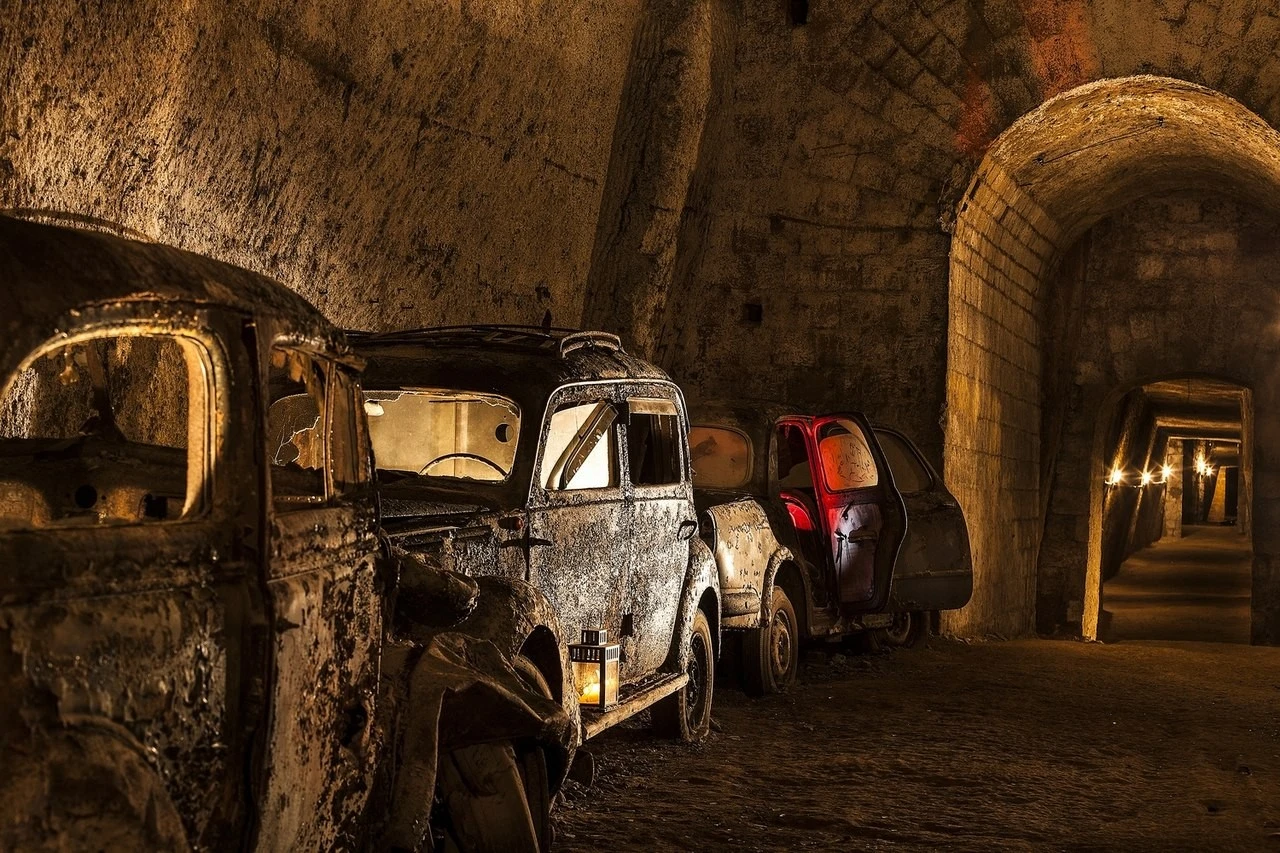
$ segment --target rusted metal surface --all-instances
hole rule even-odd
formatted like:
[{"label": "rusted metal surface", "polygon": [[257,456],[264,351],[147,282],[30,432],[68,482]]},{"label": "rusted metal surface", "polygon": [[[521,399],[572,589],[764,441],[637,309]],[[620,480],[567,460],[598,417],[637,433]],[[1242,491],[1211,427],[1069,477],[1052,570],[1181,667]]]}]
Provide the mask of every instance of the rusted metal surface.
[{"label": "rusted metal surface", "polygon": [[[696,488],[696,499],[707,523],[704,533],[715,554],[725,604],[724,628],[755,628],[761,624],[765,602],[771,601],[773,583],[783,565],[793,565],[791,598],[799,592],[804,600],[793,602],[811,636],[847,633],[881,623],[881,613],[896,610],[929,610],[962,607],[970,594],[972,571],[967,535],[961,510],[922,457],[916,461],[930,474],[928,486],[900,496],[877,436],[887,431],[906,443],[906,438],[888,428],[862,426],[883,475],[880,489],[890,491],[906,510],[906,531],[892,564],[892,579],[871,604],[853,612],[841,606],[840,568],[850,577],[856,563],[859,530],[845,530],[864,509],[834,495],[844,507],[826,520],[818,503],[826,492],[816,466],[803,482],[817,483],[808,499],[802,490],[781,483],[775,470],[779,465],[774,433],[778,423],[795,421],[800,429],[836,420],[798,411],[778,402],[695,403],[691,416],[695,425],[730,428],[750,439],[749,471],[742,482],[732,487]],[[813,531],[800,530],[791,515],[811,516]],[[844,590],[845,596],[862,595],[870,568],[856,590]]]},{"label": "rusted metal surface", "polygon": [[[569,722],[556,704],[527,691],[496,644],[440,632],[477,608],[475,584],[429,567],[400,565],[380,548],[370,472],[338,475],[338,435],[352,437],[347,453],[368,459],[356,387],[345,374],[359,364],[339,333],[304,301],[261,277],[174,249],[0,218],[0,598],[0,828],[0,849],[324,849],[423,843],[431,813],[436,749],[513,737],[563,755],[570,741]],[[102,413],[49,439],[30,431],[32,405],[16,374],[37,355],[107,339],[190,339],[202,355],[182,378],[188,400],[144,399],[140,411]],[[279,341],[325,366],[330,430],[311,439],[334,443],[319,454],[321,498],[281,506],[265,461],[269,350]],[[193,427],[175,451],[127,443],[113,415],[159,424],[182,416]],[[404,635],[396,631],[394,595],[403,574],[406,604],[423,623]],[[170,508],[148,493],[144,474],[177,477]],[[133,365],[110,382],[141,382],[171,364]],[[92,360],[73,363],[70,350],[60,363],[65,376],[95,375]],[[440,719],[453,721],[447,739],[439,739]]]},{"label": "rusted metal surface", "polygon": [[[468,621],[476,631],[517,653],[529,638],[541,636],[552,640],[539,665],[552,684],[559,684],[565,712],[577,719],[577,693],[563,651],[582,628],[603,628],[622,644],[624,686],[638,684],[658,672],[681,672],[684,663],[673,650],[683,648],[696,607],[708,608],[713,626],[719,622],[718,580],[711,557],[696,536],[696,517],[690,482],[683,397],[663,372],[592,333],[580,338],[562,330],[481,327],[414,331],[357,337],[357,349],[368,362],[364,386],[374,396],[411,389],[440,389],[441,400],[454,400],[460,392],[503,395],[519,410],[518,444],[508,476],[500,480],[481,471],[476,479],[442,476],[388,476],[381,489],[385,526],[398,545],[443,567],[504,587],[505,596],[480,595],[484,615]],[[570,407],[611,406],[614,419],[601,435],[614,459],[613,479],[595,488],[554,489],[544,481],[554,413]],[[679,422],[679,470],[666,481],[640,484],[628,451],[628,414],[634,406],[671,413]]]}]

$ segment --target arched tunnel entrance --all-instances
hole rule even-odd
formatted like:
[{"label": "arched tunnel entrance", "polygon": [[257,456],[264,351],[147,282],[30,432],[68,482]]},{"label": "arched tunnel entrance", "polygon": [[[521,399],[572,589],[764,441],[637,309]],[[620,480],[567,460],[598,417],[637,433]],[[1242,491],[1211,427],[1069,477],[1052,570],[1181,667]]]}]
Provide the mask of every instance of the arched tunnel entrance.
[{"label": "arched tunnel entrance", "polygon": [[[1259,448],[1267,448],[1279,398],[1273,389],[1278,350],[1274,319],[1280,288],[1266,261],[1278,226],[1274,189],[1280,186],[1280,134],[1233,99],[1182,81],[1144,76],[1091,83],[1053,99],[1015,123],[990,147],[958,211],[952,248],[944,457],[947,480],[967,510],[975,550],[975,594],[967,609],[949,616],[944,627],[959,633],[1074,633],[1097,638],[1101,610],[1102,510],[1107,468],[1102,461],[1112,420],[1098,427],[1098,412],[1113,412],[1125,393],[1167,377],[1218,377],[1250,391]],[[1259,520],[1254,545],[1250,638],[1255,643],[1280,642],[1280,586],[1269,569],[1280,553],[1280,531],[1265,523],[1274,505],[1264,497],[1245,504]],[[1253,472],[1260,497],[1280,472],[1263,451]],[[1243,280],[1262,296],[1242,305],[1237,295]]]},{"label": "arched tunnel entrance", "polygon": [[1098,555],[1098,566],[1090,565],[1086,577],[1100,584],[1098,638],[1105,641],[1144,640],[1204,640],[1248,643],[1250,635],[1252,467],[1252,394],[1245,388],[1217,379],[1189,378],[1151,382],[1129,391],[1100,413],[1097,428],[1102,450],[1093,467],[1105,471],[1098,510],[1090,515],[1091,555]]}]

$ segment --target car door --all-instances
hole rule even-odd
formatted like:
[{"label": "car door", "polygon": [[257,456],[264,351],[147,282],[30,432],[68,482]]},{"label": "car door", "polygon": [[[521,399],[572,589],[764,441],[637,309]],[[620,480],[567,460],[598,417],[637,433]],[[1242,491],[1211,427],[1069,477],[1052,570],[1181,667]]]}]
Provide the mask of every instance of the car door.
[{"label": "car door", "polygon": [[623,636],[631,639],[630,652],[623,664],[623,679],[639,679],[655,671],[664,663],[670,650],[689,556],[689,541],[697,531],[688,463],[685,457],[686,433],[675,389],[665,386],[631,386],[625,399],[628,501],[631,506],[631,545],[624,587]]},{"label": "car door", "polygon": [[[233,413],[253,403],[235,379],[253,369],[239,343],[239,322],[208,308],[171,322],[179,307],[135,303],[124,311],[141,319],[97,320],[91,333],[68,329],[31,356],[11,381],[0,408],[0,618],[10,659],[0,664],[14,709],[23,708],[31,726],[54,723],[45,735],[77,741],[79,762],[66,778],[77,796],[77,778],[108,786],[138,754],[145,754],[164,788],[150,807],[167,818],[162,799],[167,794],[192,847],[221,848],[235,843],[244,768],[240,690],[253,671],[241,661],[256,571],[250,573],[238,531],[253,531],[256,505],[236,493],[253,461]],[[115,796],[146,797],[149,781],[129,777]],[[53,720],[41,719],[40,708],[55,708]]]},{"label": "car door", "polygon": [[374,751],[367,742],[371,730],[382,631],[379,600],[375,588],[376,535],[365,429],[359,413],[356,381],[346,368],[315,347],[278,342],[267,354],[266,487],[271,498],[267,585],[272,639],[268,729],[261,756],[258,849],[330,849],[340,833],[360,815],[372,778]]},{"label": "car door", "polygon": [[868,423],[861,415],[849,413],[816,417],[809,423],[809,447],[821,526],[832,555],[838,602],[848,612],[873,612],[882,609],[888,601],[895,562],[906,531],[906,511],[901,497],[893,483],[892,474]]},{"label": "car door", "polygon": [[612,643],[621,634],[623,598],[621,585],[627,552],[629,521],[625,513],[617,388],[610,384],[595,383],[563,388],[552,396],[540,432],[540,449],[530,492],[528,517],[529,579],[550,599],[569,642],[577,642],[582,628],[605,628]]},{"label": "car door", "polygon": [[903,497],[909,522],[906,537],[894,571],[891,606],[895,610],[928,611],[960,608],[967,604],[972,592],[972,560],[966,522],[960,505],[909,439],[897,430],[876,426],[874,433],[893,473],[894,483]]}]

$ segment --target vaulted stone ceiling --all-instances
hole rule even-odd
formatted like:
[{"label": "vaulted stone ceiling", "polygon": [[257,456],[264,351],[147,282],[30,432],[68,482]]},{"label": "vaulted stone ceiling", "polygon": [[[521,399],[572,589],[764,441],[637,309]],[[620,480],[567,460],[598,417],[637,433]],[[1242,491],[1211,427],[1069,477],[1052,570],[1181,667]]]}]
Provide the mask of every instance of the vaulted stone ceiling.
[{"label": "vaulted stone ceiling", "polygon": [[[952,230],[984,157],[1050,216],[1044,273],[1095,218],[1148,192],[1226,185],[1235,197],[1270,204],[1276,154],[1268,148],[1280,115],[1280,18],[1268,4],[1238,0],[810,0],[807,22],[799,26],[780,0],[267,0],[263,2],[0,0],[0,207],[61,210],[105,218],[153,237],[271,274],[310,298],[343,325],[380,327],[477,321],[589,323],[615,329],[667,366],[692,394],[780,396],[815,405],[858,407],[904,428],[939,462],[948,408],[947,379]],[[996,140],[1018,121],[1042,123],[1035,150]],[[1138,88],[1078,90],[1090,82],[1146,74]],[[1038,439],[1026,434],[1024,454],[1030,477]],[[1214,123],[1233,102],[1240,125]],[[1080,192],[1080,175],[1094,174],[1098,192]],[[1023,119],[1060,94],[1059,107]]]}]

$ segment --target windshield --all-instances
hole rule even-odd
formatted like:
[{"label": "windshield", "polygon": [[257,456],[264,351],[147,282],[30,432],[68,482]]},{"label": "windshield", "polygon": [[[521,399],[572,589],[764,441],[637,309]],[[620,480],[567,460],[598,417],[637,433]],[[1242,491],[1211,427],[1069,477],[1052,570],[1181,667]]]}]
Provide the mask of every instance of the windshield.
[{"label": "windshield", "polygon": [[750,480],[752,464],[751,442],[745,434],[734,428],[705,426],[691,426],[689,433],[690,456],[693,470],[693,482],[696,487],[709,488],[736,488],[745,485]]},{"label": "windshield", "polygon": [[498,395],[437,389],[408,389],[392,391],[365,390],[365,406],[376,463],[380,471],[407,473],[429,477],[494,482],[506,482],[514,464],[519,431],[520,415],[518,406],[509,399]]}]

